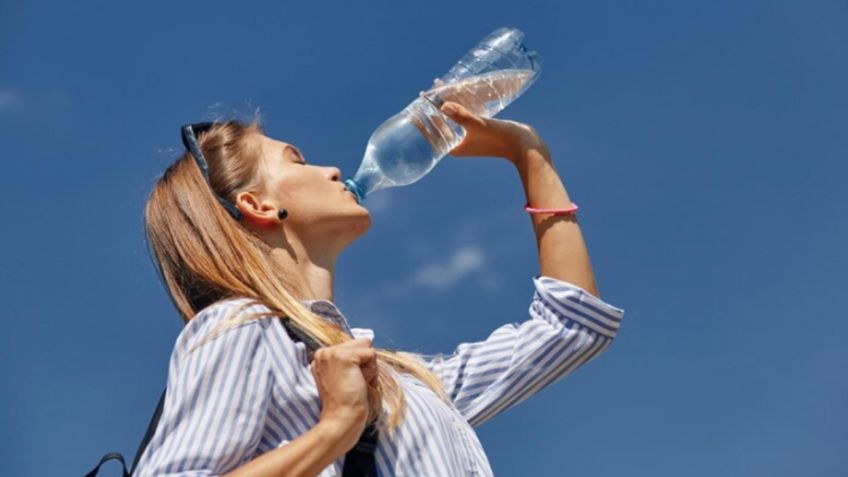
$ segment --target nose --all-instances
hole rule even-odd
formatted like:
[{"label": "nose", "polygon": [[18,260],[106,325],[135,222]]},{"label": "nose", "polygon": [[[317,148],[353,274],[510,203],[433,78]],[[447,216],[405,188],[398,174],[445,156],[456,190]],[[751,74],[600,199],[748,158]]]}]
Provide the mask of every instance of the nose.
[{"label": "nose", "polygon": [[341,177],[341,172],[339,168],[337,167],[329,167],[330,176],[331,180],[335,181],[339,181]]}]

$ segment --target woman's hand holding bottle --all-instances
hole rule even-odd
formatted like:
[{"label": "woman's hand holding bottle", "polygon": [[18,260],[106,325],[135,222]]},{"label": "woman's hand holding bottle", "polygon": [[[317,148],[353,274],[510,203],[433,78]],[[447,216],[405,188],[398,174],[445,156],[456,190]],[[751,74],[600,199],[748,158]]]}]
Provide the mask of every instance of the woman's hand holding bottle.
[{"label": "woman's hand holding bottle", "polygon": [[[461,143],[449,152],[450,155],[459,157],[470,156],[480,156],[503,157],[514,163],[522,157],[525,151],[532,149],[538,149],[544,156],[549,157],[547,146],[532,126],[515,121],[503,119],[487,118],[475,114],[461,104],[451,101],[447,101],[441,106],[441,111],[446,114],[449,118],[464,128],[466,133]],[[452,113],[450,107],[456,108]]]}]

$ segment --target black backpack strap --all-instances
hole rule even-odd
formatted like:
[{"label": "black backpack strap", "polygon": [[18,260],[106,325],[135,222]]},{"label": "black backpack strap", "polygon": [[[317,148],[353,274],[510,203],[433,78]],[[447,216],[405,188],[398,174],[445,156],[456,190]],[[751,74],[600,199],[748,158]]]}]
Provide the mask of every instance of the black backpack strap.
[{"label": "black backpack strap", "polygon": [[373,424],[369,424],[365,429],[356,445],[346,454],[342,473],[342,477],[359,477],[361,476],[374,477],[378,476],[374,453],[377,447],[378,433]]},{"label": "black backpack strap", "polygon": [[134,473],[141,456],[145,450],[157,427],[163,409],[167,388],[163,390],[153,416],[148,426],[144,436],[137,450],[130,469],[130,474]]},{"label": "black backpack strap", "polygon": [[[369,424],[362,433],[356,445],[346,453],[343,468],[342,477],[377,477],[376,463],[374,453],[376,449],[379,435],[377,430],[373,424]],[[309,352],[311,361],[311,356],[320,346],[307,334],[303,332],[286,317],[283,322],[287,332],[294,341],[301,341],[305,343]]]},{"label": "black backpack strap", "polygon": [[123,456],[119,453],[115,452],[111,452],[103,456],[100,461],[98,465],[85,475],[84,477],[92,477],[96,476],[99,471],[100,467],[106,462],[110,460],[115,459],[121,463],[122,467],[122,477],[130,477],[130,473],[128,473],[125,462]]},{"label": "black backpack strap", "polygon": [[122,477],[130,477],[134,472],[140,458],[146,448],[154,433],[158,424],[161,414],[163,408],[166,390],[163,390],[161,397],[153,415],[149,423],[145,434],[137,450],[136,454],[128,473],[123,455],[116,452],[108,453],[102,457],[98,465],[83,477],[95,477],[98,473],[101,466],[106,462],[113,459],[118,460],[122,466]]}]

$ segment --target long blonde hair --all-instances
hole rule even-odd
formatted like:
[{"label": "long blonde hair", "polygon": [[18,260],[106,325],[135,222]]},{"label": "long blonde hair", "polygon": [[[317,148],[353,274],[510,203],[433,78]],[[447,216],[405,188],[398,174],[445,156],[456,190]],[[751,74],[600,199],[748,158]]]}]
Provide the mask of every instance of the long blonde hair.
[{"label": "long blonde hair", "polygon": [[[326,347],[352,339],[339,326],[315,314],[290,294],[290,290],[303,297],[302,291],[284,270],[278,270],[270,259],[270,246],[236,220],[218,203],[190,152],[186,151],[173,162],[157,180],[148,198],[144,212],[145,230],[151,255],[165,287],[184,321],[188,322],[202,309],[216,302],[243,296],[251,299],[244,305],[261,304],[272,311],[255,313],[226,321],[234,326],[249,320],[269,317],[288,318]],[[251,121],[231,120],[221,122],[197,138],[207,164],[211,183],[217,195],[234,203],[237,192],[258,190],[262,179],[258,173],[260,154],[256,141],[251,141],[251,134],[264,134],[258,116]],[[378,376],[375,386],[368,386],[369,421],[383,431],[395,431],[407,410],[404,394],[394,371],[406,372],[418,378],[446,403],[451,404],[439,379],[411,353],[375,347],[377,352]],[[390,411],[387,419],[381,405],[385,402]]]}]

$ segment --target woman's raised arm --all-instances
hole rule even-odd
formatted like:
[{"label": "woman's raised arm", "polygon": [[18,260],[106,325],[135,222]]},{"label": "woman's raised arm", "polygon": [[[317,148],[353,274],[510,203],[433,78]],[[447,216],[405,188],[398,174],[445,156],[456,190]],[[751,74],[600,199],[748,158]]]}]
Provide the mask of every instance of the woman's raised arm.
[{"label": "woman's raised arm", "polygon": [[[617,333],[625,311],[600,300],[585,245],[576,220],[571,216],[534,216],[533,220],[540,256],[541,273],[533,279],[535,289],[529,310],[530,320],[502,325],[481,342],[461,343],[451,355],[417,355],[442,381],[450,398],[469,423],[475,426],[512,407],[572,372],[606,350]],[[477,116],[458,104],[454,113],[443,105],[443,110],[466,129],[467,133],[462,143],[450,153],[456,156],[486,156],[505,157],[518,168],[529,204],[537,208],[564,208],[572,205],[551,161],[547,148],[532,128],[522,123]]]},{"label": "woman's raised arm", "polygon": [[[442,107],[443,111],[467,131],[466,138],[449,153],[454,156],[489,156],[505,158],[514,164],[520,176],[528,204],[535,208],[565,208],[571,206],[571,201],[555,168],[548,147],[531,126],[514,121],[483,117],[476,115],[458,103],[446,102]],[[540,274],[570,282],[600,298],[585,243],[575,215],[564,215],[530,214],[536,236],[540,265]]]}]

